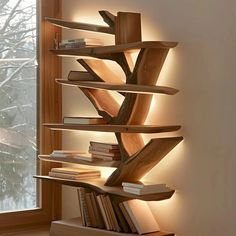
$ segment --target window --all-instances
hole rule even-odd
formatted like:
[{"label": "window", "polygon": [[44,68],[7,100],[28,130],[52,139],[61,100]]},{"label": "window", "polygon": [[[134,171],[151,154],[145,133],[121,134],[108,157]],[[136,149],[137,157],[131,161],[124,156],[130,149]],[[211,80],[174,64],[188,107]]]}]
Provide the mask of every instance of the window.
[{"label": "window", "polygon": [[37,102],[36,98],[37,72],[36,11],[36,0],[5,0],[0,2],[0,13],[1,17],[0,26],[0,85],[0,176],[0,212],[5,211],[11,211],[25,209],[31,209],[37,207],[36,181],[32,177],[36,172],[36,157],[37,153],[36,138],[36,114]]},{"label": "window", "polygon": [[[0,14],[1,18],[0,27],[0,50],[1,54],[0,61],[0,154],[0,233],[28,225],[48,223],[53,219],[58,219],[60,216],[60,198],[54,199],[54,196],[60,195],[60,186],[51,183],[43,182],[37,182],[33,179],[33,175],[39,170],[41,174],[47,174],[50,169],[55,164],[47,163],[40,163],[37,159],[37,148],[40,154],[48,154],[54,149],[59,149],[61,144],[60,133],[54,133],[42,127],[42,123],[47,122],[58,122],[61,118],[61,89],[55,85],[53,78],[60,76],[60,59],[49,52],[54,42],[55,33],[60,34],[60,30],[56,27],[48,25],[44,20],[45,16],[60,18],[61,5],[60,0],[0,0]],[[39,68],[38,81],[37,79],[37,63]],[[37,50],[39,56],[37,61]],[[36,25],[39,26],[37,32]],[[36,45],[41,45],[38,49]]]}]

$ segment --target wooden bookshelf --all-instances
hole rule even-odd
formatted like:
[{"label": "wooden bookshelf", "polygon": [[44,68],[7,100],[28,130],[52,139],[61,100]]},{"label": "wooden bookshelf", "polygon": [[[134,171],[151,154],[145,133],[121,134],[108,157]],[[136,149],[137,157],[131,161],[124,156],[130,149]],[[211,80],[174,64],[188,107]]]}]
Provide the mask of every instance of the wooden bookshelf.
[{"label": "wooden bookshelf", "polygon": [[108,194],[120,196],[124,198],[124,202],[126,200],[134,199],[138,199],[146,201],[156,201],[168,199],[173,195],[175,191],[173,190],[166,192],[153,194],[143,195],[137,195],[129,193],[123,191],[122,187],[115,187],[105,186],[106,179],[100,179],[102,178],[96,179],[72,180],[66,179],[47,176],[44,176],[36,175],[33,177],[40,179],[46,180],[49,181],[53,181],[61,184],[70,186],[75,187],[81,187],[88,188],[95,191],[96,192],[102,194]]},{"label": "wooden bookshelf", "polygon": [[[120,233],[112,231],[109,231],[101,229],[89,227],[86,227],[82,226],[82,223],[80,218],[72,218],[74,219],[56,221],[52,222],[50,233],[51,236],[65,235],[74,236],[82,235],[85,236],[85,235],[94,236],[134,236],[139,234],[124,233]],[[163,232],[156,232],[152,233],[144,234],[147,236],[174,236],[174,234],[173,233]]]},{"label": "wooden bookshelf", "polygon": [[114,84],[102,82],[79,81],[73,81],[62,79],[56,79],[57,82],[61,84],[77,86],[83,88],[100,89],[105,90],[109,90],[121,92],[131,93],[150,94],[162,94],[173,95],[175,94],[179,91],[173,88],[162,86],[149,86],[145,85],[127,84]]},{"label": "wooden bookshelf", "polygon": [[[177,131],[181,128],[179,125],[159,126],[153,125],[144,125],[149,112],[153,94],[163,94],[174,95],[179,91],[173,88],[162,86],[157,86],[157,80],[169,51],[171,49],[177,46],[177,42],[161,41],[142,41],[141,32],[141,17],[139,13],[118,12],[116,16],[105,10],[99,12],[107,26],[102,26],[50,18],[46,18],[46,20],[60,27],[66,27],[72,29],[86,30],[101,33],[115,34],[115,45],[80,47],[82,48],[56,49],[49,50],[59,56],[87,57],[76,60],[85,68],[86,72],[74,72],[71,76],[75,76],[76,81],[57,79],[56,82],[61,84],[68,85],[77,86],[89,100],[95,108],[98,114],[106,120],[107,124],[94,125],[47,123],[43,125],[53,130],[71,130],[105,132],[115,132],[121,155],[121,162],[108,162],[103,161],[93,162],[73,160],[75,158],[52,158],[48,156],[38,156],[41,160],[46,161],[110,167],[117,167],[114,171],[107,179],[71,180],[46,176],[36,176],[34,177],[46,181],[54,182],[75,187],[83,187],[88,188],[98,193],[114,196],[119,196],[123,201],[131,199],[139,199],[147,201],[157,201],[171,198],[174,193],[174,190],[162,193],[143,195],[140,196],[124,192],[121,186],[122,181],[131,182],[138,181],[156,165],[179,143],[183,140],[183,137],[175,136],[151,139],[148,143],[144,143],[141,133],[157,133]],[[78,220],[72,220],[65,223],[53,223],[51,229],[51,236],[60,234],[54,234],[54,225],[61,225],[65,226],[64,234],[71,232],[71,236],[76,235],[136,235],[134,234],[126,234],[91,228],[81,226]],[[124,73],[126,78],[125,82],[103,63],[103,60],[110,60],[115,62],[120,66]],[[116,91],[121,93],[125,97],[120,105],[108,91]],[[147,235],[154,236],[175,235],[172,233],[155,232]],[[132,63],[131,56],[132,51],[138,53],[137,60]],[[82,81],[85,74],[90,81]]]},{"label": "wooden bookshelf", "polygon": [[[77,158],[73,157],[52,157],[49,155],[40,155],[38,156],[40,160],[45,161],[51,162],[66,163],[76,164],[85,165],[93,166],[110,167],[117,167],[122,163],[119,161],[106,161],[97,159],[92,161],[81,160]],[[90,155],[89,153],[88,156]]]}]

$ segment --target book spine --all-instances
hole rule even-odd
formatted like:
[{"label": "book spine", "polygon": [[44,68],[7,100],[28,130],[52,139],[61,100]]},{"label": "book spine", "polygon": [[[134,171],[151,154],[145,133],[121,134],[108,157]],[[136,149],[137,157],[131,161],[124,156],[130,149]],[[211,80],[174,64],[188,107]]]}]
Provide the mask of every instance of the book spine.
[{"label": "book spine", "polygon": [[110,227],[109,226],[107,217],[105,211],[101,198],[101,195],[97,195],[99,196],[96,196],[97,200],[100,210],[101,213],[105,224],[106,229],[109,230],[110,230]]},{"label": "book spine", "polygon": [[90,218],[92,227],[98,227],[98,225],[95,217],[94,210],[92,204],[91,198],[91,194],[92,193],[88,192],[86,193],[85,194],[85,199],[88,211],[89,217]]},{"label": "book spine", "polygon": [[117,232],[121,232],[121,228],[119,226],[114,210],[112,205],[111,202],[109,195],[107,195],[106,198],[109,210],[110,210],[111,216],[112,222],[113,220],[114,227]]},{"label": "book spine", "polygon": [[82,197],[80,192],[80,188],[77,189],[79,204],[80,212],[82,221],[82,225],[85,226],[86,226],[86,224],[84,212],[83,205],[82,200],[83,202]]},{"label": "book spine", "polygon": [[91,196],[92,204],[94,211],[95,216],[97,221],[98,227],[98,228],[102,229],[106,227],[105,226],[102,215],[100,211],[100,209],[97,201],[95,192],[91,192]]},{"label": "book spine", "polygon": [[109,230],[115,230],[113,225],[112,222],[108,207],[106,200],[105,195],[101,195],[101,199],[104,209],[107,219],[108,220]]},{"label": "book spine", "polygon": [[124,217],[129,225],[132,232],[132,233],[136,233],[137,231],[134,224],[133,223],[130,216],[129,215],[124,206],[123,203],[120,203],[119,206],[122,212]]},{"label": "book spine", "polygon": [[84,213],[84,217],[86,226],[92,227],[90,226],[92,226],[91,220],[89,216],[88,209],[85,199],[85,189],[83,188],[79,188],[79,193],[81,197],[82,208]]},{"label": "book spine", "polygon": [[97,155],[106,156],[111,157],[115,157],[113,158],[117,157],[120,157],[121,155],[118,151],[117,153],[107,152],[102,152],[91,150],[89,150],[89,153]]}]

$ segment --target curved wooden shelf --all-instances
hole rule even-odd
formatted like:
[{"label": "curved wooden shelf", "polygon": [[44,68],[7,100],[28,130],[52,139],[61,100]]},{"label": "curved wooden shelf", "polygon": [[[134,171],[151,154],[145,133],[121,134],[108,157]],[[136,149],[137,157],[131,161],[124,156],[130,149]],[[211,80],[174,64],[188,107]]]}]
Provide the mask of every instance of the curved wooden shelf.
[{"label": "curved wooden shelf", "polygon": [[168,126],[164,126],[144,125],[111,125],[107,124],[103,125],[104,124],[98,125],[91,125],[73,124],[53,123],[44,123],[43,125],[51,129],[56,130],[76,130],[93,131],[106,132],[127,133],[155,133],[168,132],[175,131],[181,128],[181,126],[176,125]]},{"label": "curved wooden shelf", "polygon": [[[73,218],[71,219],[67,219],[63,220],[55,221],[52,222],[51,233],[54,235],[58,235],[58,227],[59,229],[62,227],[68,231],[67,235],[74,235],[81,236],[79,235],[87,236],[85,235],[94,236],[136,236],[140,234],[134,233],[120,233],[112,231],[107,231],[109,230],[95,228],[82,226],[82,222],[81,218]],[[155,232],[144,234],[146,236],[174,236],[174,234],[169,232],[157,231],[159,232]]]},{"label": "curved wooden shelf", "polygon": [[45,17],[45,20],[57,26],[67,28],[73,29],[84,30],[93,31],[103,33],[112,34],[116,33],[113,31],[115,30],[110,27],[100,25],[96,25],[92,24],[84,23],[70,21],[66,21],[64,20],[47,17]]},{"label": "curved wooden shelf", "polygon": [[179,91],[173,88],[162,86],[158,86],[131,84],[115,84],[102,82],[84,81],[71,81],[63,79],[56,79],[57,82],[61,84],[77,86],[80,87],[105,90],[111,90],[121,92],[131,93],[146,94],[154,94],[158,93],[162,94],[173,95],[175,94]]},{"label": "curved wooden shelf", "polygon": [[166,192],[154,194],[142,195],[142,196],[129,193],[123,191],[122,187],[114,187],[104,186],[106,180],[100,178],[87,180],[86,179],[82,180],[70,180],[61,178],[57,178],[48,176],[44,176],[36,175],[35,178],[51,181],[54,181],[58,183],[75,187],[82,187],[89,188],[97,192],[102,194],[106,193],[123,197],[125,199],[123,200],[134,199],[138,199],[148,201],[157,201],[171,198],[175,191],[173,190]]},{"label": "curved wooden shelf", "polygon": [[[53,162],[66,163],[78,164],[85,165],[94,166],[111,167],[117,167],[122,163],[119,161],[110,161],[98,160],[98,159],[91,161],[80,160],[80,159],[73,157],[52,157],[49,155],[40,155],[38,156],[40,160],[45,161]],[[90,155],[89,153],[88,155]]]},{"label": "curved wooden shelf", "polygon": [[83,47],[79,48],[63,49],[51,49],[50,51],[58,55],[79,56],[88,56],[100,58],[105,55],[108,56],[107,54],[117,53],[121,53],[136,50],[143,49],[141,48],[150,49],[169,49],[175,47],[179,43],[175,42],[155,41],[143,41],[145,42],[140,41],[142,42],[126,43],[127,44],[112,45],[93,47]]}]

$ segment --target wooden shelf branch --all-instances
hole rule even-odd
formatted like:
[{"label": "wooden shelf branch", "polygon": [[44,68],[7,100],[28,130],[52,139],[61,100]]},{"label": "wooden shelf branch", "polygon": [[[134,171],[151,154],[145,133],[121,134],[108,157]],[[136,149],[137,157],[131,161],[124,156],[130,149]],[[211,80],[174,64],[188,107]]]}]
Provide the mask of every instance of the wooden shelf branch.
[{"label": "wooden shelf branch", "polygon": [[107,132],[128,133],[155,133],[170,132],[175,131],[181,128],[181,126],[176,125],[168,126],[164,126],[144,125],[116,125],[102,124],[98,125],[94,124],[93,125],[89,124],[59,124],[61,123],[56,124],[48,123],[44,123],[43,125],[51,129],[56,130],[71,130],[92,131]]},{"label": "wooden shelf branch", "polygon": [[143,42],[139,42],[129,43],[117,45],[113,45],[93,47],[76,48],[70,49],[51,49],[51,53],[52,52],[58,55],[79,56],[89,56],[97,58],[99,58],[103,55],[106,55],[116,53],[122,53],[126,51],[134,51],[139,50],[143,48],[162,49],[160,48],[167,49],[173,48],[178,45],[177,44],[176,42],[153,41],[147,41]]},{"label": "wooden shelf branch", "polygon": [[81,88],[81,90],[90,101],[93,105],[97,111],[99,115],[103,117],[104,119],[110,123],[113,119],[115,117],[116,117],[120,108],[120,106],[116,100],[112,96],[108,91],[103,90],[91,89]]},{"label": "wooden shelf branch", "polygon": [[162,86],[146,85],[126,84],[114,84],[102,82],[84,81],[72,81],[61,79],[56,79],[57,82],[61,84],[79,86],[77,87],[84,88],[88,88],[106,90],[110,90],[114,91],[130,93],[147,94],[156,94],[156,93],[172,95],[176,94],[179,91],[173,88]]},{"label": "wooden shelf branch", "polygon": [[100,12],[99,10],[99,13],[102,17],[105,23],[106,23],[114,30],[115,30],[116,16],[111,13],[110,12],[105,10],[101,10]]},{"label": "wooden shelf branch", "polygon": [[103,60],[85,59],[78,59],[77,61],[91,74],[95,76],[97,76],[102,79],[102,81],[110,83],[122,83],[122,81],[120,77],[109,68]]},{"label": "wooden shelf branch", "polygon": [[70,180],[66,179],[47,176],[42,176],[36,175],[35,178],[51,181],[57,182],[58,183],[75,187],[83,187],[91,189],[98,193],[104,194],[108,194],[120,196],[122,197],[124,201],[131,199],[138,199],[148,201],[157,201],[172,198],[170,197],[174,194],[174,190],[169,191],[155,194],[141,195],[137,195],[129,193],[123,191],[122,187],[113,187],[105,186],[104,184],[106,180],[102,179],[98,179]]},{"label": "wooden shelf branch", "polygon": [[113,28],[105,26],[90,24],[77,22],[61,20],[62,19],[57,19],[53,18],[45,17],[45,20],[52,23],[53,24],[57,26],[66,28],[82,30],[93,31],[101,33],[111,34],[115,34],[115,32]]},{"label": "wooden shelf branch", "polygon": [[[69,157],[52,157],[49,155],[40,155],[38,156],[40,160],[45,161],[61,163],[68,163],[84,165],[95,166],[112,167],[117,167],[119,166],[121,162],[119,161],[105,161],[97,159],[92,161],[88,161],[77,159],[79,158]],[[89,153],[88,156],[90,155]]]},{"label": "wooden shelf branch", "polygon": [[122,184],[122,182],[133,182],[138,181],[148,172],[161,161],[161,159],[165,157],[177,144],[183,140],[183,137],[171,137],[169,138],[161,138],[153,139],[140,151],[134,155],[125,162],[120,165],[112,174],[108,179],[105,185],[110,186],[117,186]]}]

